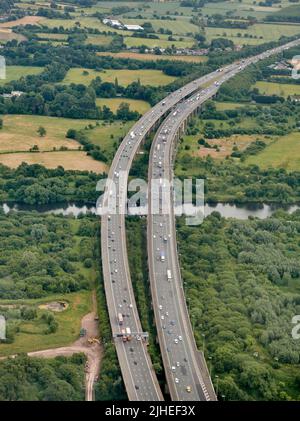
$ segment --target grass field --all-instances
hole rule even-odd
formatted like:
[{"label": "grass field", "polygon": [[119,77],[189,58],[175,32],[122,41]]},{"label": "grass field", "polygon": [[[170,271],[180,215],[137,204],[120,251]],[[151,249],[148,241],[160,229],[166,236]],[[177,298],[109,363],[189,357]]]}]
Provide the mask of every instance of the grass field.
[{"label": "grass field", "polygon": [[44,70],[43,69],[42,67],[18,66],[6,66],[6,79],[0,79],[0,85],[4,85],[4,84],[13,80],[17,80],[28,75],[35,75],[40,73]]},{"label": "grass field", "polygon": [[260,81],[253,86],[255,87],[259,89],[259,90],[262,94],[273,95],[273,94],[285,97],[287,97],[290,95],[300,95],[300,85],[296,84],[288,84],[276,83]]},{"label": "grass field", "polygon": [[141,114],[143,114],[150,108],[150,104],[145,101],[126,98],[98,98],[96,101],[97,106],[102,107],[105,105],[110,108],[113,112],[116,112],[120,104],[124,102],[129,104],[132,111],[137,111]]},{"label": "grass field", "polygon": [[12,21],[0,23],[0,28],[11,28],[22,25],[28,25],[32,24],[33,25],[38,23],[42,21],[45,18],[38,16],[26,16],[22,18]]},{"label": "grass field", "polygon": [[[83,129],[88,125],[96,122],[89,120],[82,120],[40,116],[22,115],[7,115],[3,117],[3,128],[0,132],[0,152],[28,151],[33,146],[38,144],[40,151],[51,151],[54,147],[58,149],[62,146],[72,149],[78,149],[79,144],[75,141],[65,137],[66,133],[69,128],[73,128],[77,130]],[[48,133],[43,138],[38,135],[37,131],[40,126],[44,127]]]},{"label": "grass field", "polygon": [[164,48],[170,47],[174,45],[178,48],[188,48],[193,46],[194,42],[193,40],[189,38],[183,41],[169,41],[166,39],[150,39],[131,37],[126,37],[125,35],[124,39],[124,43],[125,43],[127,47],[138,47],[142,45],[144,45],[148,47],[149,48],[153,48],[157,47]]},{"label": "grass field", "polygon": [[92,171],[96,173],[100,173],[107,172],[108,168],[104,163],[97,161],[86,155],[86,152],[76,151],[66,151],[62,152],[51,152],[29,153],[16,153],[0,154],[0,163],[11,168],[16,168],[24,162],[25,162],[31,165],[35,164],[39,164],[51,169],[61,166],[67,170]]},{"label": "grass field", "polygon": [[221,102],[215,101],[216,108],[218,111],[231,110],[243,107],[246,105],[242,103],[228,102]]},{"label": "grass field", "polygon": [[[282,36],[290,36],[300,34],[300,25],[271,24],[256,24],[246,29],[215,28],[204,28],[208,42],[215,38],[221,37],[225,37],[231,40],[236,44],[258,44],[278,40]],[[257,38],[244,37],[245,33]],[[238,37],[239,32],[242,36]]]},{"label": "grass field", "polygon": [[[83,292],[72,293],[65,295],[53,295],[43,299],[20,301],[20,304],[32,305],[37,308],[38,316],[43,311],[38,309],[39,304],[47,303],[55,300],[68,302],[69,306],[65,311],[58,313],[53,313],[58,324],[58,328],[56,332],[51,334],[46,335],[41,332],[41,326],[36,322],[31,323],[25,322],[20,325],[21,332],[16,334],[14,342],[10,344],[1,343],[0,348],[0,356],[10,355],[14,354],[58,347],[71,344],[78,338],[81,324],[82,317],[91,311],[92,307],[91,294],[88,290]],[[0,301],[0,304],[18,304],[18,300],[10,301]]]},{"label": "grass field", "polygon": [[[203,157],[210,156],[215,159],[223,159],[231,155],[234,146],[237,146],[240,151],[242,151],[253,142],[258,139],[257,135],[233,135],[229,137],[220,138],[216,139],[206,139],[207,143],[212,147],[209,148],[198,144],[198,140],[202,136],[191,136],[185,135],[181,144],[180,149],[178,155],[178,162],[180,162],[180,157],[189,154],[193,156]],[[213,148],[214,145],[218,146],[218,150]],[[261,135],[259,138],[260,139],[264,140]]]},{"label": "grass field", "polygon": [[42,33],[38,33],[36,34],[39,38],[46,39],[60,41],[66,41],[68,37],[68,35],[66,34],[60,34]]},{"label": "grass field", "polygon": [[0,28],[0,43],[2,44],[12,40],[23,41],[27,39],[23,36],[24,35],[18,34],[9,29],[4,28]]},{"label": "grass field", "polygon": [[[159,86],[168,84],[174,81],[177,78],[166,75],[161,71],[157,70],[146,70],[142,69],[134,70],[119,70],[109,69],[104,72],[104,71],[99,72],[94,70],[89,69],[77,68],[71,68],[68,72],[65,78],[62,83],[69,84],[71,83],[84,84],[88,85],[94,79],[98,76],[105,82],[114,82],[117,77],[119,85],[126,86],[131,83],[140,79],[142,85],[146,85]],[[86,69],[89,75],[84,75],[83,73]]]},{"label": "grass field", "polygon": [[134,122],[125,122],[115,121],[112,123],[103,123],[102,125],[98,126],[92,130],[87,131],[86,133],[91,142],[101,147],[101,149],[110,160],[112,159],[114,154],[121,139],[123,139],[130,129]]},{"label": "grass field", "polygon": [[209,59],[205,56],[183,56],[185,55],[180,56],[162,55],[150,54],[146,54],[136,53],[128,51],[120,52],[116,53],[102,52],[98,52],[97,55],[102,56],[109,56],[121,58],[126,58],[145,61],[145,60],[154,61],[163,60],[178,61],[193,62],[197,63],[201,62],[205,62]]},{"label": "grass field", "polygon": [[288,170],[292,170],[299,171],[300,167],[300,133],[296,132],[279,138],[271,144],[263,151],[259,154],[255,156],[250,157],[246,160],[246,164],[254,164],[259,166],[263,168],[276,167],[284,168]]},{"label": "grass field", "polygon": [[39,23],[49,28],[52,28],[61,26],[67,29],[74,27],[76,22],[79,22],[81,28],[95,28],[101,31],[110,31],[115,32],[119,34],[126,35],[130,35],[133,33],[129,31],[120,30],[104,25],[98,18],[79,16],[72,19],[45,19]]},{"label": "grass field", "polygon": [[161,28],[167,29],[172,31],[173,35],[184,35],[188,33],[188,32],[197,33],[199,32],[199,28],[195,25],[189,22],[188,19],[184,19],[179,17],[175,19],[177,21],[170,20],[148,19],[150,20],[144,19],[123,19],[123,22],[127,24],[136,24],[141,25],[145,22],[151,23],[153,27],[155,32],[156,32]]},{"label": "grass field", "polygon": [[102,46],[106,46],[110,44],[113,38],[112,36],[100,35],[95,35],[91,36],[88,36],[86,42],[85,40],[85,44],[90,44]]}]

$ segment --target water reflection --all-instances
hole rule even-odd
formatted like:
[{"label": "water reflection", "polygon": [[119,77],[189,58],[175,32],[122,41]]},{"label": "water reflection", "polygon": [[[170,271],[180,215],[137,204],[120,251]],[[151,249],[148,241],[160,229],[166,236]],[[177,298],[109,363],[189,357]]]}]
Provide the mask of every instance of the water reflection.
[{"label": "water reflection", "polygon": [[[226,218],[234,218],[244,220],[251,216],[263,219],[270,217],[273,213],[279,209],[282,209],[292,214],[295,210],[300,209],[300,205],[283,205],[253,204],[241,205],[221,203],[217,203],[215,204],[205,204],[204,209],[205,217],[216,211]],[[9,204],[5,203],[1,205],[5,215],[11,211],[35,211],[39,213],[78,217],[79,215],[96,214],[96,207],[92,205],[87,205],[75,203],[66,203],[57,205],[39,205],[35,206],[19,204]]]}]

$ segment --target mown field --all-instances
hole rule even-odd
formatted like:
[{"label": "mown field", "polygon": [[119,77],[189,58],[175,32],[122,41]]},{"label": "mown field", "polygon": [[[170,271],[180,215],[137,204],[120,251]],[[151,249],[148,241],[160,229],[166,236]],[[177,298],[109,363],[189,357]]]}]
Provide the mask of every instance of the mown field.
[{"label": "mown field", "polygon": [[136,24],[141,25],[145,22],[151,23],[156,33],[160,28],[166,29],[172,31],[173,35],[184,35],[188,33],[188,32],[197,33],[200,29],[195,25],[191,23],[186,19],[179,18],[177,17],[175,21],[171,20],[148,19],[123,19],[123,22],[127,24]]},{"label": "mown field", "polygon": [[253,86],[257,88],[258,88],[261,93],[268,95],[278,95],[280,96],[287,97],[291,95],[300,95],[300,85],[294,84],[287,84],[259,81]]},{"label": "mown field", "polygon": [[22,41],[26,39],[23,35],[19,34],[16,33],[9,29],[1,28],[0,31],[0,44],[4,44],[9,41],[15,40],[20,41]]},{"label": "mown field", "polygon": [[38,164],[42,165],[50,169],[56,168],[60,166],[67,170],[92,171],[100,174],[108,171],[107,165],[88,156],[87,156],[86,152],[78,151],[61,151],[57,152],[50,152],[28,153],[25,152],[17,153],[0,154],[0,163],[11,168],[16,168],[24,162],[28,163],[29,165]]},{"label": "mown field", "polygon": [[279,138],[269,145],[266,149],[256,156],[250,157],[246,160],[246,164],[254,164],[259,166],[263,168],[275,167],[279,168],[283,168],[294,171],[299,171],[300,167],[300,132],[295,132]]},{"label": "mown field", "polygon": [[[205,28],[206,37],[209,42],[214,38],[223,37],[227,38],[231,40],[236,44],[258,44],[278,40],[282,36],[292,36],[300,33],[300,25],[271,24],[256,24],[246,29],[215,28],[213,27]],[[245,34],[248,34],[248,37],[245,37]]]},{"label": "mown field", "polygon": [[85,42],[85,44],[89,44],[102,46],[106,46],[110,44],[113,38],[112,36],[100,35],[94,35],[92,36],[88,36]]},{"label": "mown field", "polygon": [[102,56],[109,56],[121,58],[126,58],[145,61],[143,60],[153,61],[164,60],[177,61],[194,62],[196,63],[205,62],[209,59],[205,56],[201,56],[175,55],[168,55],[146,54],[136,53],[128,51],[124,51],[116,53],[102,52],[98,52],[97,55]]},{"label": "mown field", "polygon": [[[80,120],[43,116],[21,115],[7,115],[3,117],[3,127],[0,132],[0,153],[6,152],[23,151],[27,151],[35,145],[37,145],[41,151],[50,151],[54,148],[67,147],[70,149],[78,149],[79,145],[76,141],[70,139],[66,139],[66,132],[71,128],[78,130],[84,129],[87,125],[96,123],[95,121],[89,120]],[[40,137],[37,131],[39,127],[44,127],[47,133],[44,137]]]},{"label": "mown field", "polygon": [[106,106],[110,108],[113,112],[116,112],[119,107],[121,103],[128,103],[130,107],[130,110],[140,112],[138,113],[143,114],[150,108],[150,104],[145,101],[126,98],[97,98],[96,102],[97,106],[101,107]]},{"label": "mown field", "polygon": [[41,73],[44,69],[41,67],[21,66],[6,66],[6,79],[0,79],[0,85],[2,85],[13,80],[17,80],[28,75],[33,75]]},{"label": "mown field", "polygon": [[0,23],[0,28],[12,28],[17,26],[24,25],[36,24],[43,20],[45,18],[38,16],[25,16],[23,18],[7,22]]},{"label": "mown field", "polygon": [[216,108],[219,111],[221,111],[235,109],[245,106],[245,104],[233,102],[219,102],[217,101],[215,102]]},{"label": "mown field", "polygon": [[44,39],[54,40],[59,41],[66,41],[68,37],[68,35],[66,34],[60,34],[48,33],[44,33],[40,32],[42,33],[37,33],[36,35],[41,38]]},{"label": "mown field", "polygon": [[172,45],[175,45],[175,47],[180,48],[189,48],[193,46],[194,42],[191,38],[186,38],[185,40],[181,41],[175,40],[177,41],[169,41],[166,39],[161,38],[159,39],[152,39],[140,38],[124,36],[124,42],[127,47],[138,47],[142,45],[144,45],[149,48],[153,48],[157,47],[164,48],[172,47]]},{"label": "mown field", "polygon": [[[83,84],[90,84],[90,82],[98,76],[105,82],[115,82],[116,77],[117,78],[119,85],[126,86],[135,81],[140,80],[141,84],[146,85],[159,86],[168,84],[174,81],[177,78],[166,75],[161,71],[157,70],[146,70],[142,69],[132,70],[123,69],[119,70],[112,69],[108,69],[105,71],[97,71],[89,69],[79,68],[71,68],[68,72],[65,78],[62,83],[68,84],[72,83]],[[88,74],[83,73],[88,71]]]}]

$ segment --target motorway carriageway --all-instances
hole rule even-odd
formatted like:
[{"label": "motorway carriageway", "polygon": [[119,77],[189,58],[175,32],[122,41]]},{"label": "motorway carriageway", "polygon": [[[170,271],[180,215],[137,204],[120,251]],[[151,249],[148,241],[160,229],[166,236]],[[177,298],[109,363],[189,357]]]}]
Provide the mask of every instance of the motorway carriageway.
[{"label": "motorway carriageway", "polygon": [[[112,332],[125,385],[129,400],[154,401],[163,399],[161,391],[147,351],[147,347],[142,338],[142,330],[132,286],[127,256],[125,221],[126,196],[128,176],[134,157],[141,143],[147,135],[157,124],[178,102],[197,91],[202,86],[213,80],[218,76],[234,75],[248,65],[300,42],[297,40],[284,47],[277,48],[250,59],[246,59],[242,65],[235,63],[226,67],[222,73],[216,71],[188,84],[171,94],[146,113],[133,127],[121,144],[115,156],[109,172],[107,184],[102,203],[101,238],[102,263],[106,296]],[[123,342],[121,337],[117,337],[125,327],[130,328],[133,337],[131,341]],[[114,195],[111,189],[110,181],[114,182],[118,189],[118,202],[114,213]],[[118,315],[121,311],[124,319],[123,326],[118,323]]]}]

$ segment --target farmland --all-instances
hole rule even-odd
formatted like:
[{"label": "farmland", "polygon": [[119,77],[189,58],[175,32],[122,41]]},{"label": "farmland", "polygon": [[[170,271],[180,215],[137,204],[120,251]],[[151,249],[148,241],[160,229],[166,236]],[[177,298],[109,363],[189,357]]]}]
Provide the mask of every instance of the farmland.
[{"label": "farmland", "polygon": [[[7,115],[3,117],[3,128],[0,133],[0,153],[4,152],[27,151],[35,145],[38,145],[40,151],[50,151],[54,148],[58,149],[62,147],[67,147],[70,149],[78,149],[79,144],[71,139],[66,139],[66,133],[69,128],[73,128],[77,130],[84,129],[85,126],[95,122],[90,120],[77,120],[61,118],[40,116],[18,115]],[[46,135],[44,137],[40,137],[37,131],[39,127],[44,127],[46,131]]]},{"label": "farmland", "polygon": [[300,95],[300,85],[296,84],[273,83],[273,82],[258,81],[254,86],[254,87],[259,89],[259,90],[262,94],[271,95],[277,95],[285,97],[287,97],[291,95]]},{"label": "farmland", "polygon": [[[236,44],[256,44],[268,42],[272,41],[277,40],[282,36],[290,36],[300,34],[300,25],[292,25],[278,24],[274,25],[268,24],[256,24],[246,29],[217,28],[206,28],[205,31],[207,39],[210,41],[214,38],[221,37],[225,37],[231,40]],[[244,35],[248,35],[247,37]]]},{"label": "farmland", "polygon": [[140,80],[141,84],[146,85],[158,86],[167,84],[173,82],[176,78],[164,74],[158,70],[132,70],[122,69],[120,70],[108,69],[104,72],[81,68],[74,68],[69,70],[65,78],[62,83],[66,84],[75,83],[79,83],[87,85],[94,79],[98,76],[105,82],[115,82],[116,77],[117,78],[119,85],[126,86],[135,81]]},{"label": "farmland", "polygon": [[27,16],[20,19],[15,20],[13,21],[0,23],[0,28],[11,28],[22,25],[28,25],[32,24],[33,25],[38,23],[42,21],[43,19],[42,17],[36,16]]},{"label": "farmland", "polygon": [[174,21],[164,20],[165,21],[154,19],[147,20],[143,19],[123,19],[124,23],[129,24],[136,24],[141,25],[145,22],[150,22],[155,31],[157,31],[161,28],[169,30],[175,35],[184,35],[190,32],[195,33],[199,32],[199,28],[195,25],[191,23],[186,19],[178,19]]},{"label": "farmland", "polygon": [[172,45],[175,45],[175,47],[180,48],[188,48],[193,46],[194,42],[191,38],[186,38],[185,40],[181,41],[170,41],[166,39],[161,38],[157,39],[137,38],[135,37],[124,37],[124,42],[127,47],[137,47],[143,45],[144,45],[149,48],[156,48],[154,47],[165,48],[172,47]]},{"label": "farmland", "polygon": [[28,75],[35,75],[40,73],[44,70],[43,69],[42,67],[19,66],[6,66],[6,79],[0,79],[0,85],[2,85],[13,80],[17,80]]},{"label": "farmland", "polygon": [[5,28],[0,28],[0,44],[5,43],[13,40],[22,41],[26,39],[23,35],[19,34],[16,33],[9,29]]},{"label": "farmland", "polygon": [[31,165],[35,164],[39,164],[51,169],[56,168],[60,166],[67,170],[92,171],[96,173],[100,173],[107,172],[108,168],[104,163],[95,160],[89,156],[87,156],[85,152],[77,151],[60,151],[58,152],[21,153],[16,153],[0,154],[0,163],[11,168],[16,168],[24,162],[25,162]]},{"label": "farmland", "polygon": [[150,104],[146,102],[141,100],[137,100],[126,98],[108,98],[110,99],[104,98],[97,98],[96,102],[97,106],[103,107],[104,105],[108,107],[115,113],[121,103],[128,103],[130,107],[130,110],[135,111],[137,111],[141,114],[143,114],[150,108]]},{"label": "farmland", "polygon": [[263,168],[268,168],[272,167],[279,168],[284,168],[287,170],[298,171],[300,167],[300,132],[295,132],[287,135],[274,140],[265,150],[256,156],[250,157],[246,160],[246,164],[254,164],[259,166]]},{"label": "farmland", "polygon": [[206,62],[208,57],[204,56],[199,56],[177,55],[166,55],[160,54],[162,55],[152,54],[144,54],[126,51],[117,53],[101,52],[97,53],[97,55],[102,56],[109,56],[122,58],[126,58],[138,60],[142,60],[156,61],[161,60],[180,61],[197,63]]}]

